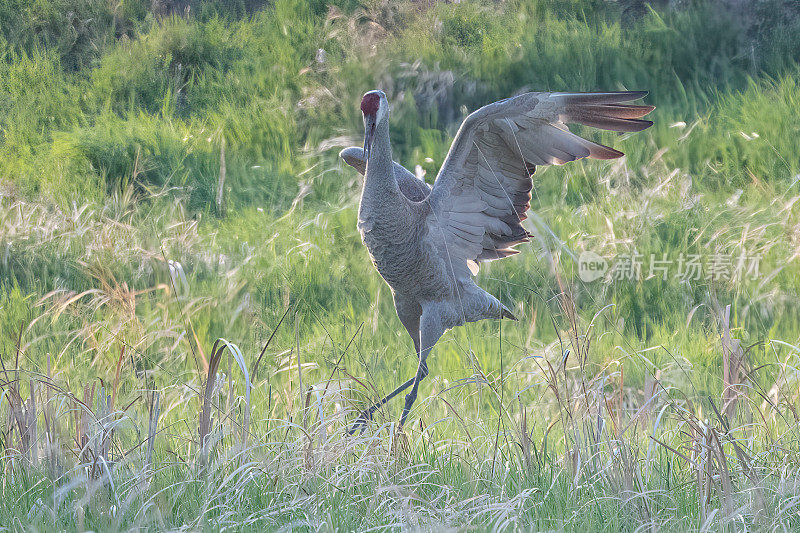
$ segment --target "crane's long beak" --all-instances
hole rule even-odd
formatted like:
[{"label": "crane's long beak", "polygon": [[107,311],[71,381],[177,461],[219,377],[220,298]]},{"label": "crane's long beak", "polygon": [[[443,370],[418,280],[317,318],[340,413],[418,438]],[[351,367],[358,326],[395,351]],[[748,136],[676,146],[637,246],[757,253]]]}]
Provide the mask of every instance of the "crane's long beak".
[{"label": "crane's long beak", "polygon": [[368,162],[375,131],[375,118],[370,116],[365,116],[364,125],[365,123],[364,150],[364,160]]}]

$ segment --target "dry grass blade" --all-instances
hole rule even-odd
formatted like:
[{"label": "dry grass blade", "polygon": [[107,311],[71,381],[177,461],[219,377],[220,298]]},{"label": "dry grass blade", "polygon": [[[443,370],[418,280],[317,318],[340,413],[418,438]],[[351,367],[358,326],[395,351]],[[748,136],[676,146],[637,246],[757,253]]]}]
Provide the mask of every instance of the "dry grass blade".
[{"label": "dry grass blade", "polygon": [[158,422],[160,414],[160,395],[158,391],[154,391],[151,396],[149,414],[148,429],[147,444],[143,471],[147,476],[150,471],[152,463],[153,452],[158,428]]},{"label": "dry grass blade", "polygon": [[721,338],[723,357],[723,410],[730,419],[734,415],[740,387],[744,375],[745,353],[739,340],[732,338],[730,327],[730,316],[731,306],[727,305],[720,316]]},{"label": "dry grass blade", "polygon": [[200,461],[202,465],[206,464],[208,456],[207,442],[212,428],[212,419],[213,395],[216,378],[217,373],[221,359],[227,344],[223,343],[218,339],[214,344],[211,353],[205,386],[203,388],[203,394],[201,400],[201,408],[198,426],[198,431],[200,451]]}]

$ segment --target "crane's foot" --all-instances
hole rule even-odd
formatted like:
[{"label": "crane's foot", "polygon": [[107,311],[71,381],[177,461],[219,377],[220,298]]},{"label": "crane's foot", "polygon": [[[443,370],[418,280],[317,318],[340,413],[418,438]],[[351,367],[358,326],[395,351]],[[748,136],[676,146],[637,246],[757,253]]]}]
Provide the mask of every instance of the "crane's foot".
[{"label": "crane's foot", "polygon": [[364,410],[350,427],[347,431],[348,435],[352,435],[356,433],[356,432],[363,433],[367,426],[367,423],[372,420],[372,416],[376,410],[376,406],[372,406],[369,408]]},{"label": "crane's foot", "polygon": [[416,388],[410,392],[410,393],[406,395],[404,408],[401,417],[399,425],[401,427],[404,425],[411,408],[416,400],[417,394]]}]

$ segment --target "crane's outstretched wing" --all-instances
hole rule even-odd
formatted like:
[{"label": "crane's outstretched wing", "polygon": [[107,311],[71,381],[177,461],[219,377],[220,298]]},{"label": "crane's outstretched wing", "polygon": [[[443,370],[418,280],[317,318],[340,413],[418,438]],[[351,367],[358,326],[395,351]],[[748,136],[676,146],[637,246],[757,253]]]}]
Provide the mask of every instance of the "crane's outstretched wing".
[{"label": "crane's outstretched wing", "polygon": [[560,164],[582,158],[611,159],[623,156],[622,152],[582,138],[570,132],[565,123],[576,123],[608,130],[624,132],[640,131],[652,125],[651,121],[639,120],[655,108],[648,105],[632,105],[623,103],[643,98],[646,91],[599,93],[527,93],[488,105],[469,115],[463,122],[435,181],[429,200],[431,211],[427,218],[428,234],[438,248],[443,250],[457,277],[469,276],[468,269],[475,275],[478,262],[502,258],[517,253],[513,246],[528,241],[530,236],[521,224],[530,205],[533,173],[537,165]]},{"label": "crane's outstretched wing", "polygon": [[[425,199],[431,193],[431,186],[419,179],[412,173],[397,162],[393,162],[394,175],[402,194],[408,199],[415,202],[419,202]],[[354,168],[363,176],[366,171],[366,163],[363,148],[357,147],[350,147],[343,149],[340,153],[340,157],[349,165]]]}]

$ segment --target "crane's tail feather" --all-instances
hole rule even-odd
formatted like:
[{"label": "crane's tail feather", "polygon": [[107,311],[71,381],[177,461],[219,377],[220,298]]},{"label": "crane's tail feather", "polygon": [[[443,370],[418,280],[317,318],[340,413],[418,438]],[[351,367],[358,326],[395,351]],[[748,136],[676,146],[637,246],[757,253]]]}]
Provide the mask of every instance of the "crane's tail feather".
[{"label": "crane's tail feather", "polygon": [[512,313],[504,306],[502,306],[502,312],[501,319],[506,318],[510,319],[514,321],[518,321],[517,317]]}]

